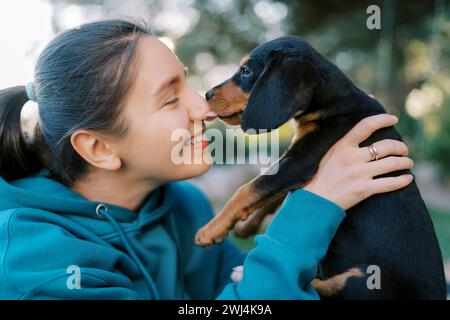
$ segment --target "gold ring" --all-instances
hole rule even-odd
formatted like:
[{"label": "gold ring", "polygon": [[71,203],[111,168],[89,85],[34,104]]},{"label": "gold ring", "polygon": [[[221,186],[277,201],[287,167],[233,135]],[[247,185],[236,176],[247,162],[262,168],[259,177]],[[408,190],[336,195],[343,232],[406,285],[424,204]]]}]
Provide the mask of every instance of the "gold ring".
[{"label": "gold ring", "polygon": [[371,153],[371,157],[370,161],[374,161],[375,159],[375,161],[379,159],[379,154],[376,149],[374,145],[375,144],[372,144],[368,146],[369,152]]}]

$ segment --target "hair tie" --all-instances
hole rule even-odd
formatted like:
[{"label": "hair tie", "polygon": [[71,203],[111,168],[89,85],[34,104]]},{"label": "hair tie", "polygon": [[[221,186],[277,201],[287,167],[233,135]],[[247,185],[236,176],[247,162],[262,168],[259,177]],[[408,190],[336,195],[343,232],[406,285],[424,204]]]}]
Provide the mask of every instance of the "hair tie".
[{"label": "hair tie", "polygon": [[34,101],[36,102],[36,98],[33,87],[33,83],[32,82],[28,82],[25,87],[26,88],[26,92],[29,100]]}]

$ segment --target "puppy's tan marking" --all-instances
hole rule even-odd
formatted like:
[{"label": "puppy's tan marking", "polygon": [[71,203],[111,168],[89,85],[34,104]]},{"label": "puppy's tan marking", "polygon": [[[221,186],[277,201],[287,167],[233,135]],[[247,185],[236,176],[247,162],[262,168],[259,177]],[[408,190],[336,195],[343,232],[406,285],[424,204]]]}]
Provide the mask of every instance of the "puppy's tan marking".
[{"label": "puppy's tan marking", "polygon": [[245,55],[241,60],[239,66],[240,64],[240,68],[241,67],[247,63],[250,58],[250,57],[249,55]]},{"label": "puppy's tan marking", "polygon": [[215,94],[208,102],[210,105],[212,110],[216,112],[222,120],[230,124],[236,125],[240,123],[240,117],[247,104],[249,95],[243,92],[240,87],[236,85],[233,81],[229,80],[220,87],[217,87],[211,91]]},{"label": "puppy's tan marking", "polygon": [[353,268],[341,274],[337,275],[325,280],[314,279],[310,284],[315,288],[319,295],[325,297],[329,297],[337,294],[344,289],[347,281],[351,277],[360,277],[364,275],[360,269],[356,268]]},{"label": "puppy's tan marking", "polygon": [[292,142],[293,142],[302,138],[307,134],[317,129],[319,127],[318,126],[316,121],[320,118],[320,116],[319,112],[312,112],[314,113],[309,113],[305,115],[299,114],[294,117],[294,118],[296,122],[296,130],[293,137]]}]

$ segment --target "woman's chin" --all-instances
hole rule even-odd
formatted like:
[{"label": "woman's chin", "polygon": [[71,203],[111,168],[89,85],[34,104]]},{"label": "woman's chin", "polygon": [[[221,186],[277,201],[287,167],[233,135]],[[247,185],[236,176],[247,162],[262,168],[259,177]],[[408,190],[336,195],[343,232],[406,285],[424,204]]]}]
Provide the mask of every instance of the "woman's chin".
[{"label": "woman's chin", "polygon": [[178,179],[186,179],[195,177],[200,176],[207,172],[211,167],[214,161],[208,150],[202,150],[202,152],[192,152],[190,155],[189,160],[185,159],[183,162],[178,164],[174,170],[180,178]]},{"label": "woman's chin", "polygon": [[211,168],[212,164],[213,163],[209,163],[203,162],[205,163],[193,164],[183,164],[180,169],[179,167],[177,170],[183,176],[178,179],[187,179],[192,178],[203,175],[204,174]]}]

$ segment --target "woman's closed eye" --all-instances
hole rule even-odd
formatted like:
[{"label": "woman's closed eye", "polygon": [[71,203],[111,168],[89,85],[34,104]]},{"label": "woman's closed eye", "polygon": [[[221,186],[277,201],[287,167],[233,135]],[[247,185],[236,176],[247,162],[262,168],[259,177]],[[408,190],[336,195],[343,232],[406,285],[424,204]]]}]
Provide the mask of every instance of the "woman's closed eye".
[{"label": "woman's closed eye", "polygon": [[178,97],[173,97],[171,98],[164,103],[163,106],[172,105],[176,104],[178,101],[179,100]]}]

